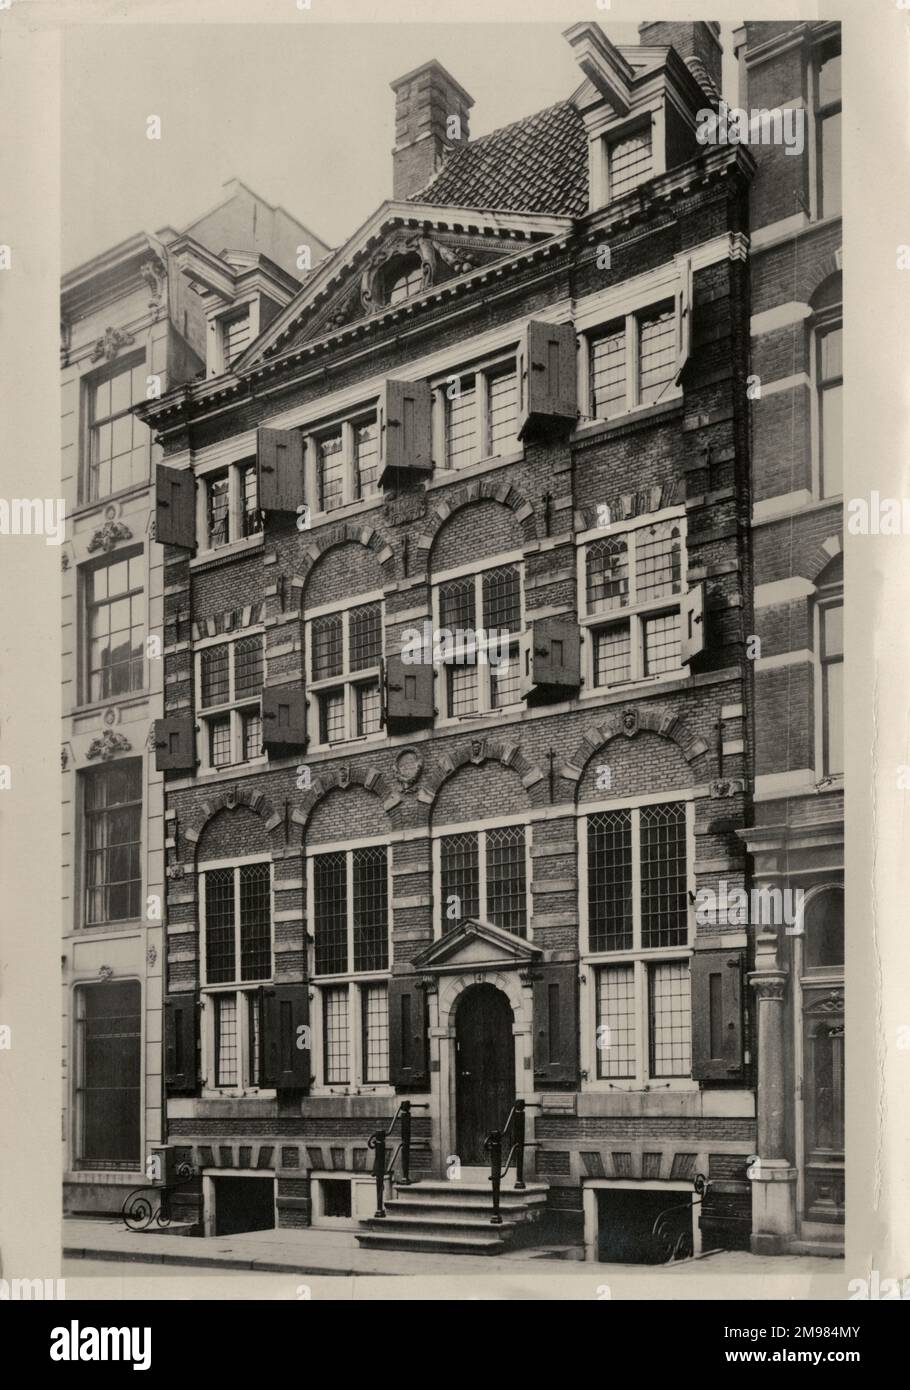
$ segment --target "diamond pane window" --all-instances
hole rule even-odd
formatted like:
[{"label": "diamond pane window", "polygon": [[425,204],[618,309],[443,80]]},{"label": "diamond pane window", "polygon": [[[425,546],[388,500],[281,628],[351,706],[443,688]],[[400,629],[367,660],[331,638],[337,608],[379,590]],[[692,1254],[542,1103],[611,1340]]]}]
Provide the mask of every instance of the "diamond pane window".
[{"label": "diamond pane window", "polygon": [[267,978],[271,973],[271,872],[269,864],[261,863],[241,867],[239,872],[241,969],[241,978],[246,981]]},{"label": "diamond pane window", "polygon": [[365,669],[377,664],[381,656],[382,644],[382,612],[380,603],[374,603],[350,610],[349,620],[349,656],[348,669],[353,672]]},{"label": "diamond pane window", "polygon": [[507,565],[484,571],[482,575],[482,600],[484,624],[489,632],[503,630],[511,632],[519,629],[521,620],[520,576],[518,565]]},{"label": "diamond pane window", "polygon": [[642,946],[646,948],[686,945],[688,930],[688,913],[685,804],[677,803],[661,806],[643,808],[640,813]]},{"label": "diamond pane window", "polygon": [[388,966],[388,920],[387,853],[385,847],[370,847],[354,850],[352,854],[353,872],[353,968],[355,972],[385,970]]},{"label": "diamond pane window", "polygon": [[347,891],[346,861],[344,851],[314,856],[315,965],[316,974],[346,973],[348,966]]},{"label": "diamond pane window", "polygon": [[344,658],[342,614],[332,614],[312,620],[312,673],[315,680],[342,674]]},{"label": "diamond pane window", "polygon": [[664,596],[680,594],[682,587],[682,539],[680,522],[668,520],[638,530],[635,539],[636,601],[641,602]]},{"label": "diamond pane window", "polygon": [[263,681],[263,641],[261,635],[239,639],[233,646],[235,669],[235,698],[240,699],[260,693]]},{"label": "diamond pane window", "polygon": [[475,585],[472,576],[467,578],[450,581],[440,586],[439,599],[440,625],[447,628],[474,628],[476,623],[475,612]]},{"label": "diamond pane window", "polygon": [[587,609],[589,614],[612,611],[629,605],[629,595],[628,544],[624,536],[602,538],[588,545],[586,557]]},{"label": "diamond pane window", "polygon": [[210,985],[238,981],[263,980],[271,977],[271,869],[267,862],[237,867],[209,870],[204,873],[205,907],[206,983]]},{"label": "diamond pane window", "polygon": [[523,827],[506,827],[485,832],[486,856],[487,914],[491,922],[503,929],[523,935],[527,924],[527,897],[525,832]]},{"label": "diamond pane window", "polygon": [[203,708],[220,705],[230,701],[229,647],[226,643],[204,649],[201,654],[201,703]]},{"label": "diamond pane window", "polygon": [[205,876],[206,979],[209,984],[229,982],[236,978],[235,922],[234,909],[234,869],[226,868],[208,871]]},{"label": "diamond pane window", "polygon": [[441,881],[444,928],[448,928],[464,918],[478,916],[480,910],[478,833],[464,833],[444,837],[441,842]]},{"label": "diamond pane window", "polygon": [[631,814],[627,810],[588,816],[587,828],[589,949],[593,951],[612,951],[632,948],[632,845]]}]

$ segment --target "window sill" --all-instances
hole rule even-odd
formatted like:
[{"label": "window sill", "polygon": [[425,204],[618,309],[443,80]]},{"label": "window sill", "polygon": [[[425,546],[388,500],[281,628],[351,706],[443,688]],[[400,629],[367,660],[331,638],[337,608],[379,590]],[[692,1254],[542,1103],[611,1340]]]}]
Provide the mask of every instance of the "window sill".
[{"label": "window sill", "polygon": [[118,503],[150,489],[152,485],[151,476],[144,480],[95,500],[85,500],[78,503],[70,513],[70,518],[74,521],[98,511],[102,510],[109,505]]},{"label": "window sill", "polygon": [[[343,1098],[369,1100],[374,1098],[385,1099],[396,1095],[395,1089],[390,1085],[376,1083],[376,1085],[350,1086],[339,1085],[335,1086],[320,1084],[311,1086],[309,1093],[310,1097],[327,1099],[345,1097]],[[364,1175],[355,1175],[368,1178],[372,1175],[368,1173]]]},{"label": "window sill", "polygon": [[619,695],[644,693],[667,684],[671,684],[689,676],[689,667],[684,665],[672,671],[665,672],[658,676],[645,677],[606,685],[585,685],[578,697],[582,702],[600,697],[606,694]]},{"label": "window sill", "polygon": [[277,1092],[273,1089],[243,1088],[232,1087],[218,1088],[202,1087],[201,1098],[205,1100],[240,1100],[247,1099],[271,1101],[277,1099]]},{"label": "window sill", "polygon": [[356,516],[382,506],[384,502],[384,495],[382,491],[368,498],[346,504],[328,511],[315,512],[311,513],[309,526],[305,527],[300,534],[305,534],[315,527],[334,524],[341,520]]},{"label": "window sill", "polygon": [[260,548],[264,545],[264,533],[261,531],[252,536],[242,538],[219,547],[201,552],[189,560],[190,570],[202,569],[216,564],[221,561],[225,561],[242,556],[253,550]]},{"label": "window sill", "polygon": [[310,744],[310,750],[329,756],[349,752],[355,752],[364,747],[370,746],[383,742],[385,735],[383,730],[363,737],[340,740],[336,742],[323,744],[313,739]]},{"label": "window sill", "polygon": [[592,420],[580,426],[568,436],[570,444],[591,442],[603,435],[610,434],[627,429],[636,429],[647,425],[666,416],[673,415],[682,409],[684,401],[683,391],[678,390],[660,402],[636,407],[616,416],[601,420]]},{"label": "window sill", "polygon": [[126,707],[132,702],[139,704],[148,700],[152,693],[148,687],[137,690],[109,696],[98,700],[77,704],[71,707],[68,713],[68,718],[80,717],[93,713],[99,713],[110,707]]},{"label": "window sill", "polygon": [[472,464],[457,469],[439,468],[435,469],[432,478],[427,484],[427,490],[449,485],[460,480],[484,474],[501,467],[524,461],[524,449],[520,447],[516,450],[508,453],[479,460]]},{"label": "window sill", "polygon": [[246,760],[226,765],[222,767],[199,767],[196,774],[196,780],[220,777],[229,778],[234,777],[239,773],[260,770],[268,766],[268,758],[266,754],[258,758]]},{"label": "window sill", "polygon": [[525,700],[497,708],[484,711],[474,711],[461,716],[438,717],[434,723],[434,728],[455,728],[480,721],[486,721],[493,718],[508,717],[524,711],[526,707]]},{"label": "window sill", "polygon": [[637,1096],[665,1095],[673,1093],[680,1094],[698,1094],[700,1084],[690,1078],[662,1078],[644,1082],[618,1078],[614,1080],[602,1079],[581,1081],[581,1090],[583,1094],[633,1094]]}]

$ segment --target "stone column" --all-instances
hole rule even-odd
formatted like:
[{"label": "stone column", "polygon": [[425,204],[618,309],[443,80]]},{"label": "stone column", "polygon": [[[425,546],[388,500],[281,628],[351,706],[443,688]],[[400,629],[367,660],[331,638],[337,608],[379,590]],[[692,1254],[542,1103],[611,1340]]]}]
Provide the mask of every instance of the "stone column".
[{"label": "stone column", "polygon": [[756,970],[748,977],[756,996],[758,1028],[757,1137],[758,1161],[750,1163],[749,1173],[753,1186],[751,1250],[757,1254],[784,1254],[796,1233],[796,1170],[786,1152],[786,1118],[792,1095],[786,1079],[785,1012],[784,998],[788,974],[777,963],[777,938],[773,932],[759,934],[756,944]]}]

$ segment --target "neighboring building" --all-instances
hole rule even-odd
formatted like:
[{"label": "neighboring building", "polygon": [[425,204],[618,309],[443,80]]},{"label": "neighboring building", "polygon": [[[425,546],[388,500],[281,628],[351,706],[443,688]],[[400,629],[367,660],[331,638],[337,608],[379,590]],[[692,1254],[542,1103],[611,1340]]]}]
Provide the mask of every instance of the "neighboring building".
[{"label": "neighboring building", "polygon": [[[157,739],[165,781],[168,878],[166,1020],[167,1139],[200,1173],[182,1201],[207,1232],[354,1221],[373,1212],[368,1137],[409,1097],[425,1149],[415,1159],[425,1180],[462,1168],[443,1196],[463,1204],[461,1249],[492,1239],[468,1204],[489,1189],[483,1141],[518,1098],[529,1102],[533,1190],[564,1228],[605,1259],[660,1259],[651,1228],[671,1206],[672,1244],[749,1247],[752,1195],[747,1169],[756,1144],[748,931],[717,914],[696,927],[695,892],[748,883],[742,832],[750,824],[750,575],[748,186],[756,164],[748,150],[697,145],[697,116],[719,96],[721,52],[715,23],[643,24],[640,46],[616,48],[593,23],[567,30],[585,79],[567,100],[472,143],[466,141],[470,96],[434,61],[396,81],[395,192],[223,374],[168,394],[140,411],[164,446],[157,533],[165,548],[165,714]],[[360,1227],[373,1243],[447,1245],[436,1223]],[[414,628],[461,632],[435,663],[407,661]],[[697,1173],[711,1180],[703,1205],[688,1207]],[[263,527],[251,527],[250,491],[256,478]]]},{"label": "neighboring building", "polygon": [[843,590],[842,283],[840,26],[836,23],[748,22],[735,36],[741,75],[740,106],[751,108],[800,107],[806,112],[805,150],[797,157],[778,146],[754,146],[757,169],[751,193],[752,366],[762,393],[752,404],[752,503],[755,633],[762,643],[755,664],[755,823],[741,836],[753,859],[756,886],[805,892],[803,931],[758,934],[754,976],[758,1022],[758,1149],[763,1165],[754,1176],[754,1250],[843,1248],[844,1208],[844,1000],[842,636]]},{"label": "neighboring building", "polygon": [[[305,276],[294,271],[299,246],[309,244],[314,264],[328,249],[295,220],[234,181],[226,187],[224,200],[184,232],[140,233],[65,275],[62,284],[62,484],[69,524],[63,554],[63,670],[64,1068],[63,1127],[66,1211],[75,1213],[117,1210],[143,1170],[148,1146],[161,1140],[161,1036],[165,879],[162,777],[154,767],[149,738],[165,689],[161,650],[163,579],[160,548],[154,545],[153,466],[161,452],[131,408],[138,402],[204,375],[207,358],[229,341],[243,347],[238,315],[246,310],[256,328],[293,298]],[[178,269],[177,249],[204,259],[219,283],[202,301]]]}]

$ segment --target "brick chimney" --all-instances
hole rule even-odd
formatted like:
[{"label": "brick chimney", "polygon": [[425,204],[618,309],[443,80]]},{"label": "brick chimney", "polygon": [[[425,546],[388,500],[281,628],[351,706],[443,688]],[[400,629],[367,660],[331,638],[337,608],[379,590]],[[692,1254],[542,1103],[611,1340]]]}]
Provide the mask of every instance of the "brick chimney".
[{"label": "brick chimney", "polygon": [[431,60],[389,84],[396,95],[395,147],[393,151],[393,199],[403,200],[420,191],[440,168],[448,151],[469,139],[469,112],[474,103],[472,98],[437,60]]},{"label": "brick chimney", "polygon": [[716,21],[661,21],[640,23],[639,28],[639,39],[643,46],[672,46],[689,67],[698,81],[704,86],[704,75],[707,75],[719,96],[722,90],[722,46],[720,40],[720,24]]}]

